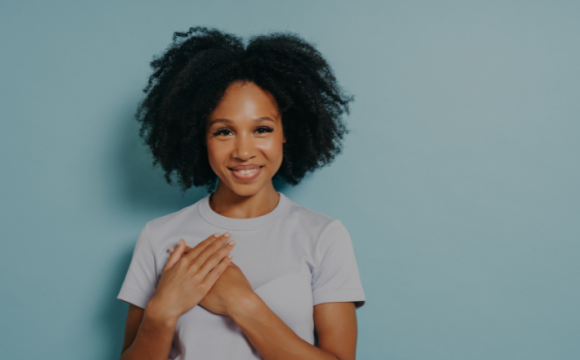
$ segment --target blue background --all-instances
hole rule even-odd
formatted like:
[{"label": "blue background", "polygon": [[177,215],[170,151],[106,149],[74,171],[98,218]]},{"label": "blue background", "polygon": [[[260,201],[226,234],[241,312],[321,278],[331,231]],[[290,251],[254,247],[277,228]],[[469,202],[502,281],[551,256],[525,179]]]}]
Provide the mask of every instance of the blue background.
[{"label": "blue background", "polygon": [[120,354],[127,304],[115,299],[126,272],[138,233],[147,221],[190,205],[206,194],[203,189],[194,189],[181,196],[179,189],[167,186],[137,136],[138,127],[133,115],[150,71],[149,62],[169,44],[173,33],[201,24],[245,36],[273,31],[295,31],[314,43],[329,60],[343,86],[355,96],[344,151],[333,164],[308,177],[298,187],[279,187],[293,201],[343,221],[351,234],[368,303],[359,310],[358,359],[580,359],[580,164],[580,2],[572,1],[141,1],[2,1],[0,16],[0,348],[2,359],[116,359]]}]

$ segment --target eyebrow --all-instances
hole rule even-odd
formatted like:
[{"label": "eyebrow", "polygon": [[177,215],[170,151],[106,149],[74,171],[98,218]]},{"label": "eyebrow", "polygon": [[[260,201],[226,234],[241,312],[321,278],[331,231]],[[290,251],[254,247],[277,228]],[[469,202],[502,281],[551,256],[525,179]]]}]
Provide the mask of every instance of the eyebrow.
[{"label": "eyebrow", "polygon": [[[229,124],[231,124],[234,122],[230,120],[223,118],[218,118],[220,119],[215,119],[211,121],[208,125],[208,127],[212,126],[214,123],[221,122]],[[260,122],[258,121],[268,120],[274,122],[275,122],[274,120],[269,117],[261,117],[253,120],[255,121],[253,122]]]}]

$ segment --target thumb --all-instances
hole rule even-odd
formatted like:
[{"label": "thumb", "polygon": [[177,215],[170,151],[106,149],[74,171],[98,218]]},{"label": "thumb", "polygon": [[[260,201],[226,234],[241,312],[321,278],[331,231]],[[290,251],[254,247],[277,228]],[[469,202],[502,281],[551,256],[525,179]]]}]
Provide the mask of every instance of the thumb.
[{"label": "thumb", "polygon": [[164,272],[172,267],[181,257],[186,247],[184,239],[180,239],[178,246],[175,249],[169,258],[163,270],[163,272]]}]

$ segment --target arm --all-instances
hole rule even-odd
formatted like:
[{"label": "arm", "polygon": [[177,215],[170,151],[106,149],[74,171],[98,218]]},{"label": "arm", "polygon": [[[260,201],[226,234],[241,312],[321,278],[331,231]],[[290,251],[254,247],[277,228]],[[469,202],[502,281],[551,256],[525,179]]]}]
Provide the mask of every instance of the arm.
[{"label": "arm", "polygon": [[214,313],[229,316],[240,327],[256,350],[267,360],[288,360],[301,359],[324,360],[350,360],[355,359],[357,330],[355,307],[353,302],[339,302],[321,303],[315,306],[313,310],[314,321],[319,337],[319,347],[312,345],[301,338],[276,315],[267,305],[252,289],[250,284],[239,267],[231,261],[227,268],[199,304]]},{"label": "arm", "polygon": [[183,256],[186,249],[185,241],[181,240],[178,246],[168,260],[154,294],[144,310],[131,304],[127,318],[124,344],[120,360],[165,360],[169,358],[173,338],[178,318],[198,304],[232,261],[228,255],[233,247],[233,242],[223,246],[229,239],[229,232],[223,235],[215,234],[200,243]]},{"label": "arm", "polygon": [[314,320],[319,339],[319,347],[314,346],[297,336],[256,294],[239,302],[240,306],[232,310],[229,314],[246,335],[251,343],[266,360],[284,360],[301,359],[324,360],[355,360],[357,335],[357,326],[355,308],[353,302],[345,302],[325,303],[314,306]]},{"label": "arm", "polygon": [[[353,299],[364,300],[350,238],[341,222],[335,222],[331,231],[326,232],[324,244],[320,248],[318,259],[319,265],[313,275],[313,292],[315,303],[313,316],[319,340],[317,348],[301,338],[277,316],[255,292],[239,267],[232,262],[199,304],[214,313],[229,316],[242,330],[250,342],[266,360],[316,359],[321,360],[355,360],[357,333],[356,313]],[[355,290],[331,293],[342,288]]]},{"label": "arm", "polygon": [[131,304],[130,304],[126,322],[124,343],[120,360],[141,359],[168,359],[169,357],[176,321],[159,319],[154,316],[153,306],[148,305],[146,310]]},{"label": "arm", "polygon": [[243,297],[243,302],[230,302],[229,311],[233,320],[237,323],[260,354],[267,360],[305,359],[334,360],[351,360],[356,358],[357,325],[355,307],[351,300],[364,300],[352,244],[347,230],[340,221],[334,221],[327,226],[317,242],[314,255],[315,264],[312,280],[313,299],[315,304],[313,317],[319,341],[317,347],[310,344],[299,337],[253,292]]}]

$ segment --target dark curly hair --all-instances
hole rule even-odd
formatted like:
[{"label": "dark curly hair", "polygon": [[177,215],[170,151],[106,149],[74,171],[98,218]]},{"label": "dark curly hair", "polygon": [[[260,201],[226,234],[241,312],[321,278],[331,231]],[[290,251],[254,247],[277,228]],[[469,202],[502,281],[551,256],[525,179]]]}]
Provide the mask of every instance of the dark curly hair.
[{"label": "dark curly hair", "polygon": [[246,47],[241,39],[234,35],[203,27],[194,27],[185,32],[174,32],[173,41],[162,55],[156,56],[150,64],[153,70],[147,85],[143,90],[146,96],[139,104],[135,117],[141,124],[140,135],[151,150],[154,159],[153,165],[160,164],[165,173],[166,180],[171,185],[174,172],[183,191],[193,186],[205,186],[209,193],[216,185],[217,177],[210,167],[205,139],[207,119],[219,103],[229,85],[237,81],[250,81],[272,94],[277,103],[282,119],[283,131],[287,141],[283,146],[283,160],[280,168],[274,177],[293,185],[297,185],[306,174],[330,163],[341,150],[343,135],[348,132],[341,119],[343,112],[349,113],[348,104],[354,98],[344,94],[327,62],[313,46],[294,33],[275,33],[251,37]]}]

